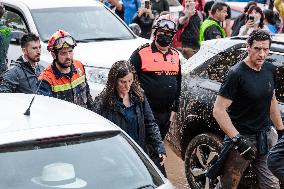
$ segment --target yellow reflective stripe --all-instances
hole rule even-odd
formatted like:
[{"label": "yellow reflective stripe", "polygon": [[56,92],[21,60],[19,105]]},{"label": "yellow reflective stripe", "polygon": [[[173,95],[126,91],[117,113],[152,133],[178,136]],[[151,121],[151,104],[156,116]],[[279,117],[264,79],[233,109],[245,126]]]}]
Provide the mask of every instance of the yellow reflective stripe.
[{"label": "yellow reflective stripe", "polygon": [[52,86],[52,91],[55,92],[60,92],[69,90],[76,87],[77,86],[83,83],[84,81],[85,83],[86,76],[84,75],[80,77],[70,83],[65,84],[61,85],[58,85]]}]

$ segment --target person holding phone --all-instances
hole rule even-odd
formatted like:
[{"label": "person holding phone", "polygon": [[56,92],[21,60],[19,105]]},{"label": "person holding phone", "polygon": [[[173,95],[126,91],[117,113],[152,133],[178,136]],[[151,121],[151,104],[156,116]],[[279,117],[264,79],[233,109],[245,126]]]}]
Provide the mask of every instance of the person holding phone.
[{"label": "person holding phone", "polygon": [[245,25],[244,25],[241,27],[239,32],[239,36],[248,35],[253,31],[255,30],[264,29],[265,31],[264,24],[264,15],[260,7],[256,6],[251,6],[248,11]]},{"label": "person holding phone", "polygon": [[137,23],[140,27],[141,28],[141,32],[140,37],[147,38],[145,39],[150,39],[151,35],[152,26],[154,21],[154,15],[152,12],[151,8],[151,4],[150,0],[142,0],[141,2],[141,6],[136,14],[133,19],[133,23]]},{"label": "person holding phone", "polygon": [[181,37],[182,47],[182,53],[185,58],[188,59],[192,56],[198,51],[200,47],[198,42],[199,40],[199,33],[201,24],[203,20],[203,16],[202,13],[195,9],[196,5],[196,4],[194,0],[186,0],[185,2],[185,6],[184,10],[180,14],[180,16],[178,22],[178,26],[182,31]]},{"label": "person holding phone", "polygon": [[167,0],[150,0],[152,5],[152,11],[155,11],[159,16],[161,12],[165,11],[169,11],[169,4]]}]

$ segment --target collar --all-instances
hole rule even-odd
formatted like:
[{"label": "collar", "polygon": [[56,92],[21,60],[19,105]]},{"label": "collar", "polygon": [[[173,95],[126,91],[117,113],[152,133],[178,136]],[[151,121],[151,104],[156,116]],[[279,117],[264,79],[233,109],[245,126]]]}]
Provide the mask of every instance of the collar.
[{"label": "collar", "polygon": [[[65,74],[61,73],[59,69],[56,67],[56,63],[54,59],[53,62],[51,66],[52,69],[55,75],[56,79],[58,79],[65,76]],[[73,76],[73,73],[77,73],[77,71],[74,65],[75,64],[71,64],[71,72]]]},{"label": "collar", "polygon": [[[155,42],[154,40],[151,44],[151,48],[153,53],[159,52],[163,54],[158,48],[155,44]],[[169,54],[173,55],[173,53],[170,47],[169,47],[168,51],[165,53],[165,57],[168,53]]]},{"label": "collar", "polygon": [[211,17],[209,17],[207,18],[216,22],[220,25],[222,23],[220,21],[216,20],[213,18]]},{"label": "collar", "polygon": [[17,61],[18,63],[27,68],[33,71],[34,72],[36,68],[37,64],[36,62],[35,67],[32,67],[30,63],[24,58],[24,55],[23,55],[21,56],[17,59]]}]

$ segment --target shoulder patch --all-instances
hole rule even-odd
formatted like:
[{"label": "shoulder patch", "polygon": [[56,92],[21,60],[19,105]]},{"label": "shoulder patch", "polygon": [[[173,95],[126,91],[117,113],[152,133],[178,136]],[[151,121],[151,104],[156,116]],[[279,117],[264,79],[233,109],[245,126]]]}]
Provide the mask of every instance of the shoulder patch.
[{"label": "shoulder patch", "polygon": [[151,44],[148,43],[144,44],[139,47],[138,47],[137,51],[139,51],[144,48],[151,46],[149,45]]}]

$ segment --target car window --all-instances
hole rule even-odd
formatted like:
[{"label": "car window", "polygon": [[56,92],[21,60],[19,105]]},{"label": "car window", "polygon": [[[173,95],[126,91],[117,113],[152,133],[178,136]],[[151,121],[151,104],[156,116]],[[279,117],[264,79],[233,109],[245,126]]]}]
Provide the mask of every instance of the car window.
[{"label": "car window", "polygon": [[207,70],[208,78],[215,81],[222,83],[225,76],[229,68],[239,62],[245,58],[246,54],[244,50],[242,49],[238,49],[236,50],[231,50],[223,52],[220,53],[207,61],[208,62],[212,62],[208,65]]},{"label": "car window", "polygon": [[277,83],[276,94],[277,99],[281,102],[284,102],[284,84],[283,86],[284,78],[284,54],[280,53],[270,53],[267,59],[266,60],[271,63],[277,66],[277,70],[276,79]]},{"label": "car window", "polygon": [[69,136],[65,141],[57,142],[55,138],[39,140],[31,144],[14,148],[7,148],[0,150],[0,188],[11,189],[37,189],[43,186],[55,186],[75,183],[75,179],[80,179],[85,186],[84,189],[93,189],[98,188],[111,189],[115,188],[126,189],[132,189],[147,185],[151,185],[155,187],[159,186],[164,183],[161,178],[150,163],[141,152],[138,148],[131,144],[125,136],[119,132],[121,134],[108,134],[104,136],[100,136],[76,138],[76,136]]},{"label": "car window", "polygon": [[52,34],[58,29],[62,29],[68,32],[78,41],[83,40],[96,40],[105,39],[103,40],[112,39],[133,39],[134,37],[127,27],[115,16],[108,10],[102,6],[100,7],[71,7],[59,8],[37,9],[31,10],[32,15],[39,33],[43,41],[47,41]]},{"label": "car window", "polygon": [[17,11],[13,9],[10,8],[6,10],[2,18],[3,23],[14,31],[21,31],[26,33],[28,30],[23,19],[22,15]]}]

